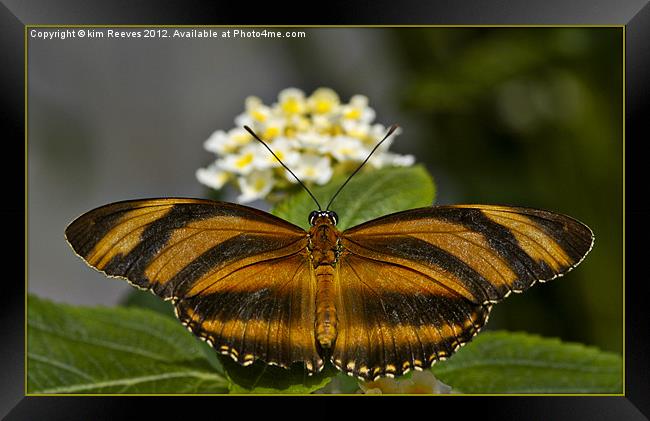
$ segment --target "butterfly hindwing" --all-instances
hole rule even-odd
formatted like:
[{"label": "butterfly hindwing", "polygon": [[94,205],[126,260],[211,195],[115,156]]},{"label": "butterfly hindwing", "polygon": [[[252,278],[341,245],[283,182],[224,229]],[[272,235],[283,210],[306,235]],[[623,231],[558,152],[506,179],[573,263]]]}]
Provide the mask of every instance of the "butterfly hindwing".
[{"label": "butterfly hindwing", "polygon": [[485,323],[491,306],[474,303],[436,279],[405,266],[344,252],[340,259],[339,278],[340,285],[339,302],[339,332],[332,357],[334,364],[342,370],[368,381],[382,375],[399,375],[413,369],[421,369],[431,365],[432,361],[450,356],[457,348],[471,339]]},{"label": "butterfly hindwing", "polygon": [[295,361],[304,361],[316,371],[322,363],[316,352],[313,334],[313,283],[307,248],[307,233],[300,228],[262,211],[229,203],[195,199],[153,199],[121,202],[101,207],[82,215],[67,228],[66,237],[76,253],[91,266],[111,276],[124,278],[140,288],[150,290],[160,297],[173,301],[178,317],[197,335],[207,340],[218,350],[244,363],[252,362],[251,358],[260,358],[286,367]]},{"label": "butterfly hindwing", "polygon": [[314,281],[307,253],[298,253],[291,256],[268,260],[239,268],[203,289],[192,290],[182,299],[177,302],[176,307],[181,322],[198,336],[205,339],[219,352],[229,355],[239,363],[247,365],[257,359],[287,368],[294,362],[304,362],[307,370],[313,373],[321,370],[324,362],[317,353],[314,329],[314,316],[315,310]]}]

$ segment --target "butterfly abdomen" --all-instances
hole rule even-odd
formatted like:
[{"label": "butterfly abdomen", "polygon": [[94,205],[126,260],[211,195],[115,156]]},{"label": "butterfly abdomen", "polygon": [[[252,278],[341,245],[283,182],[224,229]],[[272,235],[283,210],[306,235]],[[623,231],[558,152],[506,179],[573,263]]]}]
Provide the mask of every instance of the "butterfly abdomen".
[{"label": "butterfly abdomen", "polygon": [[332,348],[337,336],[337,310],[335,304],[336,297],[335,272],[338,256],[339,233],[328,218],[320,218],[309,231],[311,260],[316,280],[316,287],[315,304],[316,314],[314,327],[317,341],[323,349]]},{"label": "butterfly abdomen", "polygon": [[319,265],[315,270],[317,284],[316,293],[316,311],[315,326],[316,338],[322,348],[331,348],[337,336],[337,313],[335,305],[335,286],[334,267],[329,265]]}]

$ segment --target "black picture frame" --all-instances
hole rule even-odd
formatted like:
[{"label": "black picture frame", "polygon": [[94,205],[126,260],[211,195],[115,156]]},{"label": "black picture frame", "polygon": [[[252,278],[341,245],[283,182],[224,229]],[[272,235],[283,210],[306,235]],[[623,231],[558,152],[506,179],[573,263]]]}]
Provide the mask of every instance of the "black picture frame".
[{"label": "black picture frame", "polygon": [[[120,397],[24,397],[24,284],[19,272],[25,269],[26,234],[18,221],[25,220],[25,185],[15,181],[16,172],[25,174],[25,139],[24,27],[30,24],[347,24],[505,25],[606,24],[625,25],[625,91],[625,272],[626,284],[625,321],[625,397],[464,397],[405,403],[401,400],[347,401],[361,411],[386,405],[407,412],[407,405],[419,405],[427,415],[439,417],[452,413],[464,418],[472,416],[503,419],[646,419],[650,414],[650,345],[647,325],[649,312],[643,302],[647,296],[647,280],[642,274],[644,259],[634,257],[647,249],[649,207],[644,204],[643,193],[648,191],[643,166],[644,155],[639,148],[649,139],[647,118],[642,114],[648,102],[650,79],[650,7],[647,0],[605,1],[509,1],[419,2],[415,1],[331,4],[320,7],[281,6],[269,3],[252,15],[243,4],[237,7],[228,3],[149,1],[133,3],[68,0],[54,3],[44,0],[4,2],[0,7],[0,40],[3,57],[3,118],[9,127],[4,145],[11,148],[5,155],[10,165],[0,166],[5,183],[5,201],[0,214],[4,219],[5,262],[6,272],[0,297],[1,337],[0,414],[8,419],[116,419],[147,411],[152,418],[159,410],[167,416],[187,416],[189,410],[200,409],[217,414],[227,405],[232,409],[248,410],[242,399],[210,401],[192,397],[160,397],[142,398]],[[264,398],[263,405],[280,409],[289,416],[291,409],[287,401]],[[297,401],[293,398],[290,404],[323,405],[321,401]],[[312,416],[310,410],[301,416]]]}]

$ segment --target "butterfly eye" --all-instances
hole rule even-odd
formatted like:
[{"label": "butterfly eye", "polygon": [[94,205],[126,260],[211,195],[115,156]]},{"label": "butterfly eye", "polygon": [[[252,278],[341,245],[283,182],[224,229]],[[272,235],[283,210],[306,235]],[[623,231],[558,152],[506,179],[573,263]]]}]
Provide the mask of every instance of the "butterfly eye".
[{"label": "butterfly eye", "polygon": [[315,218],[319,215],[318,211],[313,211],[309,214],[308,221],[310,225],[313,225],[314,223]]},{"label": "butterfly eye", "polygon": [[328,215],[331,219],[334,225],[337,225],[338,221],[338,215],[334,212],[329,210]]}]

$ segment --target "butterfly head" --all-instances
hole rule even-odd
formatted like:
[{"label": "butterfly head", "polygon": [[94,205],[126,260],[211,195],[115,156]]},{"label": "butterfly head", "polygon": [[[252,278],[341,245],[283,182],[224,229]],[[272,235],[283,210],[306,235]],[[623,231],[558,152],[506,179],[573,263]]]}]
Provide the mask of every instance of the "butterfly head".
[{"label": "butterfly head", "polygon": [[335,225],[338,223],[338,218],[337,214],[333,211],[326,210],[326,211],[319,210],[317,211],[312,211],[309,216],[309,221],[310,225],[314,226],[318,224],[323,222],[323,218],[328,223]]}]

